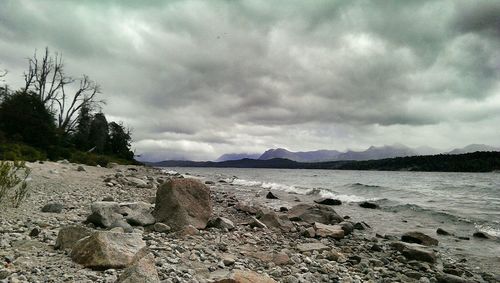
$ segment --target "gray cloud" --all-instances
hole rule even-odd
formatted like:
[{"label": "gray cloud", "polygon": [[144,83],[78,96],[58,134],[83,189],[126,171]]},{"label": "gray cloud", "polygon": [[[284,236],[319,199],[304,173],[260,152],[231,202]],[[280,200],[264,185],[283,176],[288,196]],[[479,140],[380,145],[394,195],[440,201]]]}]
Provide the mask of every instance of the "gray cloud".
[{"label": "gray cloud", "polygon": [[100,1],[8,0],[0,2],[0,65],[10,70],[8,83],[19,86],[26,57],[45,46],[63,53],[68,71],[75,75],[88,74],[102,85],[107,103],[104,110],[112,119],[121,120],[133,128],[136,152],[150,152],[149,158],[182,158],[209,159],[226,152],[258,152],[277,145],[297,150],[324,148],[360,148],[397,142],[415,146],[426,144],[439,147],[460,146],[470,142],[497,143],[499,136],[492,131],[500,117],[500,75],[499,4],[489,1],[372,1],[283,1],[271,4],[265,0],[243,1]]}]

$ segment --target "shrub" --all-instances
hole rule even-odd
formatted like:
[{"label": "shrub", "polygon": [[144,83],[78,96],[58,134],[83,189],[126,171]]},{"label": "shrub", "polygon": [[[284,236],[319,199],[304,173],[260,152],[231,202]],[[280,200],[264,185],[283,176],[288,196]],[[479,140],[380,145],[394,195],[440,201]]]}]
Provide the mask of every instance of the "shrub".
[{"label": "shrub", "polygon": [[27,161],[32,162],[39,160],[44,160],[47,158],[45,154],[37,149],[27,145],[19,144],[6,143],[4,144],[0,144],[0,160],[9,160],[13,161],[18,160],[23,160]]},{"label": "shrub", "polygon": [[27,198],[29,194],[29,190],[27,180],[30,174],[30,169],[26,167],[25,163],[16,161],[11,162],[9,161],[0,161],[0,205],[4,204],[6,200],[10,200],[13,207],[19,207],[23,201]]}]

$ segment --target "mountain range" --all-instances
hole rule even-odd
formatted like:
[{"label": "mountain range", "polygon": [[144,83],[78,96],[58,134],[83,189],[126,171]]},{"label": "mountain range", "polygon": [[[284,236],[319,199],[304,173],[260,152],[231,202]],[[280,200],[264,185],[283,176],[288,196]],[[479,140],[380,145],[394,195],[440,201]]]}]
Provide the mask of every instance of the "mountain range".
[{"label": "mountain range", "polygon": [[470,153],[480,151],[500,151],[500,148],[481,144],[474,144],[468,145],[463,148],[457,148],[450,151],[442,151],[429,147],[425,147],[411,148],[401,144],[396,144],[392,145],[387,145],[378,147],[372,146],[363,151],[354,151],[350,150],[343,152],[335,150],[327,150],[305,151],[294,152],[283,148],[270,149],[261,154],[248,154],[244,153],[236,154],[224,154],[215,161],[220,162],[234,160],[248,159],[267,160],[278,158],[301,162],[318,162],[333,161],[352,160],[357,161],[389,158],[411,156],[416,156],[440,154],[459,154]]}]

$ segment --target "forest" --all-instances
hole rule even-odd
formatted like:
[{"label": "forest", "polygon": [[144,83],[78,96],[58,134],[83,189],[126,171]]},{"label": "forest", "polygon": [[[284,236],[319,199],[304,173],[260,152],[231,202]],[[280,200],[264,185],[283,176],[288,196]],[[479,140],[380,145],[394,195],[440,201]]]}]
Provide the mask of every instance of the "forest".
[{"label": "forest", "polygon": [[99,84],[86,75],[76,77],[66,74],[62,54],[52,53],[46,48],[40,56],[36,51],[27,61],[27,68],[23,75],[24,85],[20,88],[12,90],[8,84],[8,70],[0,71],[0,160],[23,160],[27,161],[67,159],[72,162],[93,165],[99,165],[104,166],[110,162],[115,162],[124,164],[135,163],[134,154],[131,150],[131,130],[124,126],[122,122],[108,121],[102,110],[105,101],[101,98],[102,92]]}]

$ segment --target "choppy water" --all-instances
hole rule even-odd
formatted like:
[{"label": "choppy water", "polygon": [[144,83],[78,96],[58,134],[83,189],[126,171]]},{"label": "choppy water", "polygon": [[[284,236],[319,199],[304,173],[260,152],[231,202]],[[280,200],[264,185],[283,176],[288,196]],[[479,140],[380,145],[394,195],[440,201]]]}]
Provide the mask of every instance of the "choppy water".
[{"label": "choppy water", "polygon": [[[500,269],[500,241],[474,239],[471,234],[478,230],[500,237],[500,173],[439,173],[417,172],[359,171],[313,170],[267,169],[208,168],[171,168],[175,171],[197,175],[213,179],[225,179],[240,190],[254,190],[271,189],[277,192],[301,195],[306,198],[332,197],[342,200],[345,204],[335,208],[342,214],[360,218],[371,224],[378,232],[395,234],[410,230],[418,230],[439,238],[441,252],[451,256],[472,259],[483,269]],[[459,236],[467,236],[472,238],[468,241],[460,241],[455,237],[440,237],[434,233],[439,226]],[[374,211],[358,208],[357,203],[368,200],[378,203],[382,209]]]}]

